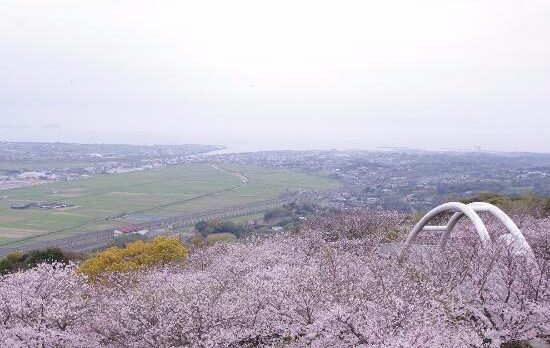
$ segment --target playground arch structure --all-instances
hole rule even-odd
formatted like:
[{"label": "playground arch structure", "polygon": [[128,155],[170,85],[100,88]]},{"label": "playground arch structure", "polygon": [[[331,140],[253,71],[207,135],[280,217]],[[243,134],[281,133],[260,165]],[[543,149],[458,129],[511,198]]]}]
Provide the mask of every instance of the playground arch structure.
[{"label": "playground arch structure", "polygon": [[[513,247],[519,252],[534,259],[533,251],[520,230],[510,217],[503,211],[497,207],[491,204],[483,202],[475,202],[468,204],[457,202],[450,202],[441,205],[433,209],[424,216],[415,226],[404,243],[399,254],[399,258],[404,257],[412,245],[419,234],[423,231],[438,231],[443,232],[438,243],[438,249],[442,251],[445,247],[454,228],[460,219],[465,216],[472,222],[483,246],[490,245],[492,241],[485,225],[478,214],[482,212],[489,213],[499,220],[506,228],[508,233],[500,236],[499,239],[504,237],[506,242],[513,243]],[[447,212],[455,212],[446,225],[438,226],[429,226],[428,224],[434,217]]]}]

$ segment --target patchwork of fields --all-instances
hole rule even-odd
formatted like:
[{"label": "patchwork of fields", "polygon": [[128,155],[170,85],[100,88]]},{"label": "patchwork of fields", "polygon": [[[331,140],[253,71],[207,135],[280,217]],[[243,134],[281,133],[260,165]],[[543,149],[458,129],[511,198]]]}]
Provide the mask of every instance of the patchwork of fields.
[{"label": "patchwork of fields", "polygon": [[[275,170],[251,166],[233,166],[223,169],[204,164],[192,164],[124,174],[100,175],[84,180],[78,180],[4,191],[0,191],[0,244],[46,233],[55,238],[87,231],[100,230],[128,223],[138,223],[154,219],[254,202],[278,197],[281,193],[303,189],[308,190],[324,190],[337,187],[339,183],[321,176],[283,170]],[[15,210],[10,207],[31,202],[56,202],[72,204],[74,208],[61,211],[38,209]],[[244,181],[242,176],[249,179]]]}]

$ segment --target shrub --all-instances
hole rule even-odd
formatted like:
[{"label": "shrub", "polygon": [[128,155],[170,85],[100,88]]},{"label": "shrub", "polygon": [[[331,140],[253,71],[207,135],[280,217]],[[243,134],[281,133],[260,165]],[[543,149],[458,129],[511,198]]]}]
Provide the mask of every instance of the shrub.
[{"label": "shrub", "polygon": [[221,221],[215,220],[213,221],[200,221],[195,225],[195,229],[204,237],[210,234],[217,233],[230,233],[238,237],[242,234],[243,230],[242,226],[237,225],[231,221]]},{"label": "shrub", "polygon": [[187,248],[181,244],[177,238],[171,238],[163,236],[159,236],[151,241],[138,241],[130,243],[124,248],[114,247],[109,248],[104,251],[99,253],[94,257],[83,262],[78,269],[78,271],[92,278],[108,273],[133,270],[155,266],[161,266],[182,261],[187,255]]}]

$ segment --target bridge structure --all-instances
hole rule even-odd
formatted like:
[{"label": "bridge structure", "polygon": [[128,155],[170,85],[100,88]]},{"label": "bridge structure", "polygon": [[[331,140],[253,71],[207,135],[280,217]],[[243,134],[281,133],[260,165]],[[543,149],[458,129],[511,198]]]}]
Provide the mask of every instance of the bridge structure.
[{"label": "bridge structure", "polygon": [[[209,221],[249,215],[264,212],[276,208],[281,207],[286,204],[307,200],[308,196],[299,197],[293,196],[288,198],[267,200],[224,208],[209,210],[197,213],[192,213],[175,217],[164,218],[136,225],[143,228],[151,230],[165,228],[169,229],[187,227],[195,225],[199,221]],[[112,244],[115,240],[114,229],[107,229],[107,230],[88,232],[83,232],[73,236],[63,238],[46,240],[26,241],[22,241],[17,246],[3,247],[0,246],[0,258],[4,257],[14,252],[26,252],[32,250],[48,248],[54,247],[69,251],[81,251],[97,249]]]},{"label": "bridge structure", "polygon": [[[478,213],[489,213],[502,223],[508,232],[498,237],[498,240],[512,245],[517,252],[534,258],[533,251],[520,230],[511,218],[503,211],[499,208],[491,204],[484,202],[475,202],[468,204],[457,202],[450,202],[441,205],[433,209],[424,216],[415,226],[404,243],[399,253],[399,259],[403,258],[412,247],[415,247],[414,242],[420,233],[424,231],[433,231],[442,232],[437,248],[441,250],[445,249],[451,234],[456,225],[462,217],[467,217],[474,226],[482,245],[489,245],[493,243],[485,225]],[[449,212],[454,213],[445,225],[428,225],[430,221],[436,217]]]}]

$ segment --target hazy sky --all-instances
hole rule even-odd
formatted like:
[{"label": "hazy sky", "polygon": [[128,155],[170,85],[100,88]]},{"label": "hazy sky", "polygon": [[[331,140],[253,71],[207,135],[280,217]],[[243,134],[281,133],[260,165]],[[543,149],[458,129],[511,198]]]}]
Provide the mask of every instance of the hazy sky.
[{"label": "hazy sky", "polygon": [[243,1],[33,0],[0,0],[0,140],[159,143],[215,143],[241,149],[274,148],[370,148],[382,146],[406,146],[418,148],[469,148],[476,146],[493,150],[525,150],[550,152],[550,1],[467,0],[287,1]]}]

